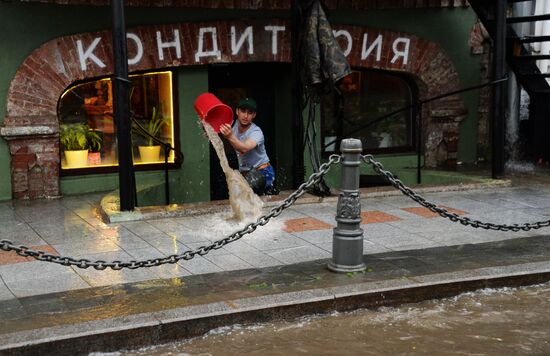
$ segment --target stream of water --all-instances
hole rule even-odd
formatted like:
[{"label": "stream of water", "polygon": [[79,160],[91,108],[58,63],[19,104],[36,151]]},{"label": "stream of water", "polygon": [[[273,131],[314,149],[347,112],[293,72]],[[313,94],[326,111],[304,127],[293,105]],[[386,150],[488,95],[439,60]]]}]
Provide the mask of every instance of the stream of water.
[{"label": "stream of water", "polygon": [[218,156],[221,166],[226,177],[229,193],[229,201],[233,214],[232,219],[239,221],[255,221],[261,215],[263,202],[253,191],[239,171],[232,169],[228,163],[223,143],[218,135],[209,124],[201,120],[203,126],[208,138],[212,144]]}]

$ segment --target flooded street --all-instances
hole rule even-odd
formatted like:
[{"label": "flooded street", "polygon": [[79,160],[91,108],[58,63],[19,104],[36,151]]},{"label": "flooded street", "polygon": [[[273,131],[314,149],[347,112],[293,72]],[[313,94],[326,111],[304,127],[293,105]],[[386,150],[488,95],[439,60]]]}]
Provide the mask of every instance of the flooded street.
[{"label": "flooded street", "polygon": [[307,353],[316,354],[439,354],[514,355],[550,355],[550,283],[537,286],[513,289],[484,290],[441,300],[434,300],[393,308],[383,308],[376,310],[359,310],[354,312],[304,317],[293,321],[219,328],[202,337],[171,344],[137,350],[113,353],[119,355],[237,355],[250,354],[254,355],[297,354]]}]

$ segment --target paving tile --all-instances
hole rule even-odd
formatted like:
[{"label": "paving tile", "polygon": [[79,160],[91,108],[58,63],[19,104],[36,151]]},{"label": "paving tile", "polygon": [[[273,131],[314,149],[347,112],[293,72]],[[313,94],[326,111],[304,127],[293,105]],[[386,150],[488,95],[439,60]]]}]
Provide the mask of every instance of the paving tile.
[{"label": "paving tile", "polygon": [[[0,277],[0,301],[8,300],[14,298],[15,298],[14,294],[12,293]],[[1,318],[1,313],[0,315],[0,320]],[[1,310],[1,306],[0,308]]]},{"label": "paving tile", "polygon": [[10,220],[2,224],[0,232],[0,237],[10,236],[14,237],[15,236],[19,236],[22,238],[26,236],[37,236],[36,232],[30,224],[25,222],[19,222],[17,223]]},{"label": "paving tile", "polygon": [[247,244],[261,251],[267,252],[266,251],[279,249],[296,247],[301,246],[310,245],[309,243],[290,234],[286,233],[281,233],[275,236],[263,235],[248,235],[240,239]]},{"label": "paving tile", "polygon": [[[424,207],[409,207],[407,208],[400,208],[403,210],[416,215],[426,218],[431,218],[440,217],[440,215]],[[464,215],[469,214],[465,211],[463,211],[458,209],[450,208],[442,205],[438,207],[445,208],[448,212],[457,214],[458,215]]]},{"label": "paving tile", "polygon": [[286,264],[291,264],[308,261],[329,258],[331,257],[331,254],[325,250],[315,246],[311,245],[301,246],[279,250],[267,251],[266,253],[277,260],[281,261]]},{"label": "paving tile", "polygon": [[201,256],[196,255],[193,259],[186,261],[179,261],[178,264],[182,266],[187,270],[193,274],[203,274],[220,272],[224,271],[220,267],[214,264],[208,260]]},{"label": "paving tile", "polygon": [[[87,269],[81,269],[76,267],[72,267],[75,272],[87,283],[92,286],[103,286],[127,283],[132,282],[143,281],[158,278],[149,268],[141,268],[133,270],[125,269],[117,271],[109,269],[99,271],[91,268]],[[101,260],[109,262],[116,261],[116,260],[126,262],[133,260],[134,258],[125,251],[119,251],[117,252],[109,252],[94,254],[85,257],[92,261]]]},{"label": "paving tile", "polygon": [[76,256],[86,256],[101,252],[118,251],[122,248],[114,242],[110,240],[104,239],[95,239],[91,240],[85,239],[80,240],[73,240],[65,243],[57,244],[52,244],[52,247],[58,251],[60,255],[65,256],[71,257]]},{"label": "paving tile", "polygon": [[301,211],[300,210],[300,206],[295,206],[297,207],[288,208],[283,211],[277,218],[286,219],[293,219],[306,217],[306,215]]},{"label": "paving tile", "polygon": [[390,249],[380,244],[365,240],[363,244],[363,253],[366,254],[376,254],[391,251]]},{"label": "paving tile", "polygon": [[[173,264],[165,264],[160,266],[154,267],[149,268],[149,271],[159,278],[169,278],[187,276],[192,274],[178,263]],[[150,247],[145,249],[139,249],[125,250],[134,260],[140,261],[150,259],[154,259],[165,255],[158,250],[154,248]]]},{"label": "paving tile", "polygon": [[12,251],[6,252],[4,251],[0,251],[0,265],[4,265],[13,264],[17,263],[28,262],[28,261],[27,257],[19,256],[16,252]]},{"label": "paving tile", "polygon": [[385,213],[381,211],[374,210],[372,211],[365,211],[361,212],[361,224],[368,224],[379,223],[402,220],[402,219],[396,216]]},{"label": "paving tile", "polygon": [[137,235],[140,236],[152,235],[160,233],[161,231],[156,228],[148,223],[144,221],[135,221],[131,222],[126,222],[122,223],[123,226]]},{"label": "paving tile", "polygon": [[219,236],[214,233],[197,233],[186,229],[182,231],[176,232],[168,232],[166,233],[169,237],[174,238],[180,242],[184,244],[195,243],[207,243],[224,237],[226,236]]},{"label": "paving tile", "polygon": [[66,276],[74,273],[71,268],[50,262],[34,261],[29,261],[31,262],[5,265],[0,265],[0,275],[6,284],[19,280],[34,279],[53,277],[65,278]]},{"label": "paving tile", "polygon": [[148,223],[157,229],[164,232],[178,231],[183,228],[182,227],[182,226],[172,219],[167,218],[165,219],[149,220]]},{"label": "paving tile", "polygon": [[433,241],[418,235],[413,234],[394,236],[389,236],[379,237],[375,239],[371,239],[369,240],[391,249],[395,247],[400,245],[425,244],[433,244]]},{"label": "paving tile", "polygon": [[[232,253],[223,248],[219,248],[221,249],[213,249],[208,252],[208,256],[212,256],[223,255],[231,254]],[[196,250],[200,248],[201,247],[210,245],[212,243],[191,243],[186,245],[186,250]],[[248,246],[252,249],[254,247]]]},{"label": "paving tile", "polygon": [[218,255],[209,253],[203,257],[219,267],[225,271],[247,269],[255,267],[236,256],[231,254],[220,254]]},{"label": "paving tile", "polygon": [[[8,252],[0,251],[0,265],[5,265],[15,263],[27,262],[36,261],[33,257],[24,257],[19,255],[13,251]],[[32,250],[39,251],[43,251],[55,255],[59,255],[56,249],[49,245],[39,245],[37,246],[27,246]]]},{"label": "paving tile", "polygon": [[376,224],[370,224],[362,225],[361,227],[363,230],[364,237],[367,239],[379,237],[384,236],[396,236],[407,235],[411,233],[403,229],[408,225],[403,223],[400,227],[394,226],[389,223],[378,223]]},{"label": "paving tile", "polygon": [[140,237],[139,237],[135,235],[131,236],[122,236],[111,238],[108,240],[114,243],[123,249],[132,249],[147,248],[151,247],[151,244],[147,242]]},{"label": "paving tile", "polygon": [[297,219],[290,219],[285,221],[284,231],[289,232],[296,232],[316,230],[331,229],[332,226],[324,222],[314,218],[299,218]]},{"label": "paving tile", "polygon": [[14,281],[6,282],[7,286],[14,295],[19,298],[42,294],[46,294],[72,290],[78,289],[89,288],[90,284],[86,283],[81,277],[76,274],[73,273],[69,274],[65,274],[62,278],[50,276],[34,279],[25,279]]},{"label": "paving tile", "polygon": [[319,245],[332,242],[334,230],[332,229],[328,230],[307,231],[299,232],[295,232],[291,234],[312,244]]},{"label": "paving tile", "polygon": [[362,199],[361,200],[361,206],[362,210],[375,210],[384,211],[393,210],[399,207],[394,204],[390,204],[386,202],[386,199],[382,198],[364,198]]},{"label": "paving tile", "polygon": [[243,239],[241,239],[230,243],[223,246],[222,250],[226,251],[230,253],[243,255],[244,254],[249,253],[253,253],[252,254],[260,252],[259,250],[250,245],[243,241]]},{"label": "paving tile", "polygon": [[160,235],[162,236],[149,237],[143,238],[148,244],[161,252],[166,255],[176,254],[181,253],[187,249],[186,245],[183,244],[176,239],[171,237],[167,235]]},{"label": "paving tile", "polygon": [[446,245],[456,245],[465,244],[487,242],[475,231],[471,231],[464,229],[463,230],[450,232],[446,231],[436,231],[418,232],[417,235],[435,242]]},{"label": "paving tile", "polygon": [[451,231],[459,229],[464,228],[464,226],[446,219],[425,219],[421,219],[405,220],[385,223],[387,224],[400,229],[404,231],[413,233],[427,231]]},{"label": "paving tile", "polygon": [[249,251],[241,252],[237,251],[232,253],[238,257],[252,266],[256,268],[262,268],[275,266],[282,265],[282,262],[272,257],[265,253],[259,251],[257,250],[253,251]]},{"label": "paving tile", "polygon": [[68,241],[81,240],[101,236],[100,232],[87,224],[83,225],[47,225],[36,227],[34,228],[41,238],[49,244],[64,243]]}]

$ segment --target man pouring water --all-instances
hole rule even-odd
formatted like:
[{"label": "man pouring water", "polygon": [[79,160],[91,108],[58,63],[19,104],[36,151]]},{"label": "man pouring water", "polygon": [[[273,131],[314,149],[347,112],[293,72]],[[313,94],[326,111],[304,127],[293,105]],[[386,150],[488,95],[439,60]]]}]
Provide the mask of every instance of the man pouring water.
[{"label": "man pouring water", "polygon": [[236,152],[239,165],[239,170],[247,179],[251,183],[256,172],[260,173],[265,179],[265,184],[261,187],[253,187],[257,193],[269,195],[274,195],[278,194],[278,190],[274,187],[275,173],[266,152],[263,132],[258,126],[253,123],[257,113],[257,106],[255,101],[251,98],[244,98],[239,101],[236,109],[237,119],[237,123],[232,127],[228,124],[222,124],[220,127],[220,132],[228,141]]}]

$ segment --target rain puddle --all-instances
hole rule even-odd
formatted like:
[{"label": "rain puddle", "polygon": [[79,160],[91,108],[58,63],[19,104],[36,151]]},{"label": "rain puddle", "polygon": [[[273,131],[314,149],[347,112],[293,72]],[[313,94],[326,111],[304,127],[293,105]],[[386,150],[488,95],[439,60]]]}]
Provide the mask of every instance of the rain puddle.
[{"label": "rain puddle", "polygon": [[456,297],[394,307],[386,307],[375,310],[360,310],[352,312],[310,316],[294,320],[252,325],[237,325],[215,329],[204,336],[169,344],[145,348],[134,351],[123,351],[100,355],[248,355],[343,354],[349,355],[368,354],[376,355],[387,354],[430,354],[461,355],[465,354],[486,355],[550,355],[550,284],[519,288],[488,289],[460,295]]},{"label": "rain puddle", "polygon": [[201,120],[202,125],[219,158],[221,166],[225,174],[229,192],[229,201],[233,214],[231,218],[237,221],[254,221],[261,215],[263,202],[253,191],[239,171],[231,168],[228,163],[223,144],[219,136],[209,124]]}]

